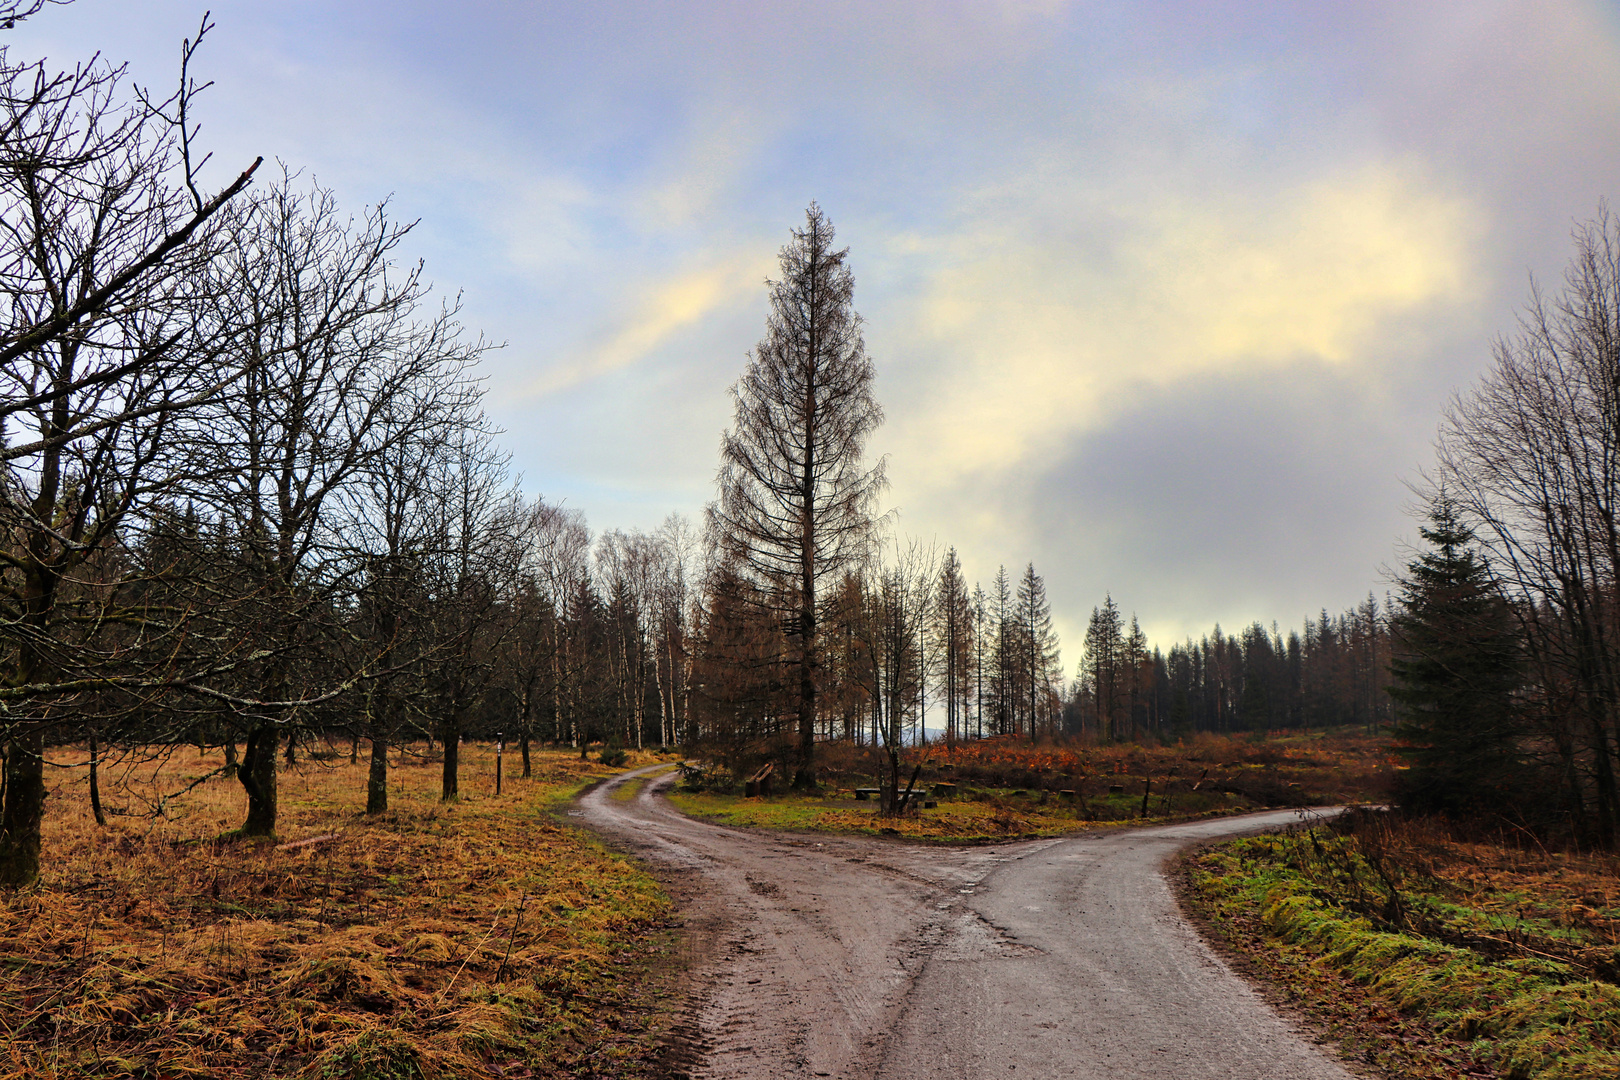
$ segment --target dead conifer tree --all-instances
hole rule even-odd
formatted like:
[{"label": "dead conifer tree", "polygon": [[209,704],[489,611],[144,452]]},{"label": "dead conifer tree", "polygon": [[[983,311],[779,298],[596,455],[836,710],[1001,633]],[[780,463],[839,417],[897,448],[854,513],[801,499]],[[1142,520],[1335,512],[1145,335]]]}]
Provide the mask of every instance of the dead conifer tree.
[{"label": "dead conifer tree", "polygon": [[735,424],[723,437],[718,500],[709,507],[709,525],[737,565],[764,586],[753,593],[781,606],[779,621],[786,628],[784,661],[796,669],[798,758],[793,784],[797,789],[815,786],[814,736],[817,707],[818,602],[821,582],[864,558],[872,530],[876,501],[886,483],[882,461],[866,469],[863,446],[884,416],[872,393],[874,369],[864,350],[860,317],[853,308],[854,279],[848,265],[848,250],[833,248],[834,227],[814,202],[807,210],[805,225],[780,252],[781,279],[770,282],[770,310],[766,331],[733,389]]}]

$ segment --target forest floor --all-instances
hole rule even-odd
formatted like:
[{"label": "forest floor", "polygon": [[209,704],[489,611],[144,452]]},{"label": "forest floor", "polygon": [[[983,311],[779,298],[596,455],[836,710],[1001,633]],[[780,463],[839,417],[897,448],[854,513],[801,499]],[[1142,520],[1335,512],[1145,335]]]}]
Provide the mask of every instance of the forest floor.
[{"label": "forest floor", "polygon": [[1521,1080],[1572,1080],[1620,1073],[1620,857],[1546,850],[1520,834],[1457,836],[1439,824],[1374,812],[1351,815],[1305,832],[1238,840],[1182,856],[1179,875],[1182,904],[1235,964],[1273,990],[1279,1003],[1302,1010],[1328,1031],[1345,1053],[1377,1068],[1392,1080],[1487,1077]]},{"label": "forest floor", "polygon": [[822,790],[810,794],[778,790],[765,798],[744,798],[732,777],[707,775],[669,796],[685,814],[732,826],[868,835],[896,835],[915,840],[954,843],[980,843],[1055,836],[1126,823],[1154,824],[1251,812],[1259,809],[1384,802],[1393,766],[1387,735],[1368,736],[1359,729],[1338,731],[1277,734],[1265,738],[1199,735],[1181,744],[1104,746],[1079,742],[1033,743],[1023,739],[999,738],[907,749],[902,755],[902,791],[920,763],[910,812],[899,818],[879,816],[876,797],[857,798],[857,789],[876,787],[880,761],[873,751],[835,742],[820,745]]},{"label": "forest floor", "polygon": [[[533,778],[520,779],[517,754],[506,755],[503,795],[494,796],[494,753],[485,746],[462,747],[459,802],[438,803],[439,758],[416,746],[391,756],[389,813],[363,816],[367,761],[350,762],[348,748],[325,747],[280,771],[280,845],[225,840],[245,812],[239,783],[219,775],[171,798],[220,766],[219,755],[181,746],[103,767],[109,825],[97,828],[87,805],[82,752],[53,752],[42,880],[36,886],[0,897],[0,1078],[369,1077],[427,1080],[441,1076],[576,1077],[645,1075],[668,1015],[658,990],[674,941],[667,894],[641,867],[570,825],[564,807],[586,786],[620,772],[569,752],[535,751]],[[657,760],[632,753],[624,769]]]}]

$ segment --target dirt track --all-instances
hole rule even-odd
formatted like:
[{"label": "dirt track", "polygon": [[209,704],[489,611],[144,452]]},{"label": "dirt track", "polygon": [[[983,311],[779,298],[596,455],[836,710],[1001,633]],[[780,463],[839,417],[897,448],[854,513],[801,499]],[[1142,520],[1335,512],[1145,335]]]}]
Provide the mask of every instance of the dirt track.
[{"label": "dirt track", "polygon": [[1249,1080],[1350,1080],[1352,1075],[1278,1016],[1201,941],[1180,917],[1160,869],[1169,855],[1184,844],[1297,822],[1293,810],[1081,837],[969,848],[920,847],[886,841],[733,830],[686,819],[657,794],[674,779],[659,776],[627,802],[610,797],[634,772],[591,791],[580,802],[585,821],[673,873],[693,947],[693,1027],[678,1066],[704,1078],[814,1076],[903,1080],[943,1077],[1226,1078]]}]

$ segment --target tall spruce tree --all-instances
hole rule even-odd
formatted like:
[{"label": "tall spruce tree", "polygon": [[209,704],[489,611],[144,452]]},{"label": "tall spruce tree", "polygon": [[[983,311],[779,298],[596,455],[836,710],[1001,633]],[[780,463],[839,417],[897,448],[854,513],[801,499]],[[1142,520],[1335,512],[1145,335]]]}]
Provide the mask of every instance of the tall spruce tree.
[{"label": "tall spruce tree", "polygon": [[946,742],[952,746],[962,735],[963,703],[970,676],[972,610],[970,597],[956,550],[953,546],[945,556],[937,581],[933,609],[934,651],[938,688],[946,703]]},{"label": "tall spruce tree", "polygon": [[1124,644],[1118,607],[1107,594],[1102,608],[1094,608],[1084,641],[1083,673],[1092,685],[1097,721],[1097,735],[1103,741],[1116,741],[1124,736],[1120,718],[1122,661]]},{"label": "tall spruce tree", "polygon": [[718,500],[709,508],[709,523],[723,549],[762,587],[754,595],[777,607],[776,619],[789,628],[785,661],[795,669],[798,752],[794,787],[815,786],[814,751],[819,666],[819,606],[823,585],[867,557],[877,498],[886,484],[882,462],[869,469],[863,462],[864,443],[884,417],[872,393],[874,369],[864,350],[860,317],[853,308],[854,279],[848,265],[848,249],[835,249],[833,225],[814,202],[807,210],[805,225],[780,252],[781,279],[770,282],[770,311],[766,331],[734,389],[735,426],[723,436]]},{"label": "tall spruce tree", "polygon": [[1050,606],[1043,577],[1036,573],[1031,561],[1020,581],[1017,594],[1018,614],[1022,632],[1023,663],[1028,668],[1026,686],[1030,739],[1036,739],[1041,704],[1050,698],[1052,687],[1051,673],[1058,662],[1058,653]]},{"label": "tall spruce tree", "polygon": [[1522,774],[1514,696],[1521,683],[1521,643],[1511,611],[1495,586],[1486,563],[1473,548],[1474,535],[1460,519],[1455,505],[1443,492],[1436,497],[1420,536],[1433,548],[1412,559],[1401,582],[1401,608],[1392,621],[1394,653],[1390,667],[1395,682],[1389,691],[1397,706],[1396,734],[1409,767],[1400,778],[1397,796],[1402,807],[1423,812],[1466,813],[1488,811],[1508,805]]}]

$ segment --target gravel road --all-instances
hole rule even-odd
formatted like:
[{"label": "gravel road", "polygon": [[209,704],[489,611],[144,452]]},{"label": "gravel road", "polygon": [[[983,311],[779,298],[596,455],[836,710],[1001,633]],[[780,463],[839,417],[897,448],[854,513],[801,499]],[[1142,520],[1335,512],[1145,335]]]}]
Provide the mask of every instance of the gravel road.
[{"label": "gravel road", "polygon": [[1163,863],[1184,844],[1297,823],[1293,810],[1070,838],[968,848],[922,847],[876,840],[746,831],[705,824],[678,814],[659,794],[675,777],[655,775],[632,799],[614,798],[615,789],[652,769],[615,778],[585,795],[578,811],[586,822],[669,872],[682,905],[692,953],[693,1013],[673,1067],[700,1077],[971,1078],[1221,1078],[1225,1080],[1352,1080],[1353,1075],[1267,1006],[1181,919],[1162,872]]}]

